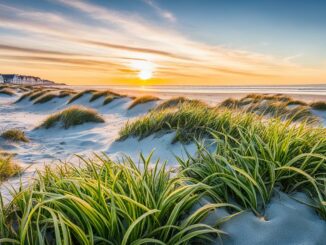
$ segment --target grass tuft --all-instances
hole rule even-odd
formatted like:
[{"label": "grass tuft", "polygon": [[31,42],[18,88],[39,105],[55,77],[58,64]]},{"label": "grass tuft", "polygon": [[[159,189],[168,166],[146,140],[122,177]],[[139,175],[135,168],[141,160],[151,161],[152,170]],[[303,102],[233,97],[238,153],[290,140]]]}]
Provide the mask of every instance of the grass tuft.
[{"label": "grass tuft", "polygon": [[99,91],[95,93],[92,94],[94,95],[90,98],[89,102],[91,102],[95,101],[100,98],[102,97],[106,97],[111,96],[120,97],[121,95],[117,93],[107,90],[108,91]]},{"label": "grass tuft", "polygon": [[159,99],[159,98],[154,96],[146,95],[147,96],[143,96],[135,98],[129,106],[128,109],[129,110],[140,104],[142,104],[154,101],[158,101]]},{"label": "grass tuft", "polygon": [[86,90],[78,93],[68,100],[68,104],[69,104],[77,100],[86,94],[92,94],[98,91],[95,90]]},{"label": "grass tuft", "polygon": [[83,124],[86,123],[102,123],[105,121],[104,120],[95,110],[80,106],[72,106],[48,117],[39,127],[48,129],[60,123],[60,125],[61,123],[63,128],[67,129],[70,127]]},{"label": "grass tuft", "polygon": [[310,104],[311,108],[315,109],[316,110],[326,110],[326,102],[322,101],[317,101],[319,102],[314,102]]},{"label": "grass tuft", "polygon": [[[0,152],[0,183],[5,180],[9,178],[19,174],[21,172],[21,168],[15,163],[13,162],[12,155]],[[0,240],[2,237],[0,233],[0,235]],[[0,221],[0,225],[1,227],[1,223]],[[0,198],[2,198],[1,195]],[[1,212],[1,207],[0,210]],[[1,199],[0,201],[1,203]]]},{"label": "grass tuft", "polygon": [[12,89],[8,88],[4,88],[0,89],[0,94],[4,94],[10,96],[16,95],[15,94],[15,93]]},{"label": "grass tuft", "polygon": [[12,141],[17,142],[29,142],[29,140],[26,136],[24,132],[18,129],[11,129],[4,131],[1,135],[1,136],[3,139]]},{"label": "grass tuft", "polygon": [[107,96],[106,96],[103,102],[103,105],[106,105],[110,103],[114,100],[119,98],[121,98],[113,95],[109,95]]},{"label": "grass tuft", "polygon": [[175,97],[165,101],[160,104],[153,109],[156,110],[162,110],[170,108],[177,108],[185,104],[196,106],[199,105],[197,106],[207,105],[203,102],[198,100],[194,100],[188,99],[184,97],[180,96],[181,97]]}]

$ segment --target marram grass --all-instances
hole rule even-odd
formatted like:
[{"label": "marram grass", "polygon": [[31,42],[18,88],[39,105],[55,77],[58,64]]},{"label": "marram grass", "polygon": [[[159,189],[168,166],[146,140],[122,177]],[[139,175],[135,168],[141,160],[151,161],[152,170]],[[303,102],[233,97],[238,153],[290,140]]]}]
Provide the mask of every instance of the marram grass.
[{"label": "marram grass", "polygon": [[67,129],[73,126],[80,125],[86,123],[103,123],[104,119],[99,115],[97,111],[92,109],[81,106],[72,106],[68,108],[54,114],[48,117],[39,127],[40,128],[45,128],[47,129],[55,126],[59,124],[61,126],[66,129]]},{"label": "marram grass", "polygon": [[3,139],[12,141],[17,142],[29,142],[29,139],[28,139],[23,131],[19,129],[10,129],[1,133],[1,135],[0,135]]},{"label": "marram grass", "polygon": [[138,105],[150,102],[159,100],[160,99],[154,96],[149,96],[148,94],[147,96],[143,96],[135,98],[132,102],[128,107],[128,111],[129,110],[133,108]]},{"label": "marram grass", "polygon": [[[6,154],[2,152],[0,152],[0,183],[5,180],[9,178],[19,174],[21,171],[21,170],[20,166],[16,164],[13,160],[13,156],[9,154]],[[0,222],[1,225],[1,220]],[[1,195],[0,198],[1,199]],[[1,200],[0,201],[1,203]],[[1,216],[0,218],[1,219]]]},{"label": "marram grass", "polygon": [[67,164],[56,168],[46,168],[44,172],[40,173],[33,185],[14,194],[13,200],[7,205],[0,205],[0,243],[10,242],[20,244],[115,244],[119,245],[140,244],[166,244],[171,245],[194,244],[207,244],[211,238],[224,234],[223,232],[211,226],[201,223],[209,212],[220,207],[233,206],[226,204],[208,204],[196,210],[193,210],[195,204],[199,201],[206,186],[202,184],[189,184],[188,180],[179,176],[172,177],[171,171],[157,163],[153,166],[149,164],[150,159],[143,158],[141,171],[132,160],[127,158],[123,163],[115,163],[108,159],[99,157],[98,161],[85,161],[83,167],[75,167]]}]

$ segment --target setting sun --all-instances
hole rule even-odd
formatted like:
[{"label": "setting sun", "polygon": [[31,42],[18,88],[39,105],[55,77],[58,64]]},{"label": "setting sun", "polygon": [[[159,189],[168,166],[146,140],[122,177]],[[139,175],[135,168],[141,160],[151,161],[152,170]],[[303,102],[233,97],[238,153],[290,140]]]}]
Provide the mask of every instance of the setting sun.
[{"label": "setting sun", "polygon": [[133,60],[131,64],[131,68],[139,72],[138,73],[137,75],[138,77],[139,78],[143,80],[147,80],[152,78],[153,76],[154,69],[154,65],[152,62],[144,60]]}]

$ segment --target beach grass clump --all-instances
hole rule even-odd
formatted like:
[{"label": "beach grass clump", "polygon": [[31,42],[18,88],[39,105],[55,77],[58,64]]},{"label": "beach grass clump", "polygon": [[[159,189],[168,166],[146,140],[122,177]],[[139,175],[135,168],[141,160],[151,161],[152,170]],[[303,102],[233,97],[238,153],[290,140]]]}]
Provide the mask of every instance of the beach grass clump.
[{"label": "beach grass clump", "polygon": [[17,103],[18,103],[24,100],[25,99],[29,98],[34,92],[32,91],[30,92],[25,93],[19,97],[17,101],[14,102]]},{"label": "beach grass clump", "polygon": [[[7,154],[2,152],[0,152],[0,183],[11,177],[18,175],[21,171],[21,167],[18,165],[13,161],[13,157],[11,154]],[[0,200],[0,204],[1,202],[3,200]],[[1,234],[0,237],[2,238]],[[1,195],[0,197],[1,199]],[[1,223],[1,220],[0,222]],[[1,227],[1,224],[0,225]]]},{"label": "beach grass clump", "polygon": [[60,91],[59,93],[54,91],[52,91],[47,93],[46,93],[42,96],[35,99],[34,104],[43,104],[48,102],[56,98],[64,98],[72,95],[74,93],[70,91]]},{"label": "beach grass clump", "polygon": [[92,94],[98,92],[95,90],[89,89],[91,90],[85,90],[78,93],[69,99],[67,103],[69,104],[72,103],[82,97],[87,94]]},{"label": "beach grass clump", "polygon": [[305,106],[309,105],[305,102],[300,100],[292,100],[290,101],[288,101],[287,104],[286,102],[287,106],[293,105],[300,106]]},{"label": "beach grass clump", "polygon": [[60,123],[63,128],[67,129],[73,126],[80,125],[86,123],[103,123],[104,119],[99,115],[97,111],[92,109],[80,106],[72,106],[68,108],[54,114],[48,117],[39,127],[48,129],[53,127]]},{"label": "beach grass clump", "polygon": [[145,96],[138,97],[134,99],[130,105],[128,106],[128,110],[132,109],[133,108],[138,105],[150,102],[157,101],[159,100],[159,98],[154,96],[149,95],[145,95]]},{"label": "beach grass clump", "polygon": [[15,95],[15,93],[13,89],[11,88],[4,88],[0,89],[0,94],[2,94],[6,95],[11,96]]},{"label": "beach grass clump", "polygon": [[[231,98],[229,98],[223,101],[219,104],[219,107],[229,108],[230,109],[234,109],[238,108],[239,104],[239,100]],[[245,104],[247,104],[246,102]]]},{"label": "beach grass clump", "polygon": [[195,183],[203,183],[212,187],[210,195],[213,199],[219,202],[235,202],[245,208],[251,209],[257,216],[262,216],[266,206],[277,189],[289,193],[297,191],[307,191],[312,193],[317,205],[323,204],[325,200],[320,193],[322,189],[316,185],[317,178],[326,178],[326,128],[314,128],[306,124],[293,125],[290,121],[271,120],[266,122],[261,122],[254,120],[244,127],[235,121],[231,121],[233,132],[228,128],[223,127],[212,133],[214,140],[210,144],[216,148],[199,146],[197,155],[186,160],[179,160],[183,173]]},{"label": "beach grass clump", "polygon": [[58,97],[58,95],[52,92],[48,92],[50,93],[47,93],[44,95],[36,99],[35,98],[34,104],[43,104],[52,100],[53,99]]},{"label": "beach grass clump", "polygon": [[0,244],[9,241],[20,244],[45,244],[43,242],[59,244],[119,244],[123,245],[134,244],[206,244],[211,239],[225,233],[215,227],[202,223],[203,219],[212,211],[220,207],[233,206],[226,204],[207,204],[199,208],[195,208],[201,197],[200,193],[206,188],[203,184],[191,184],[187,180],[178,176],[173,176],[172,172],[158,163],[151,166],[149,158],[143,158],[141,170],[132,160],[127,159],[122,163],[116,163],[106,158],[100,158],[96,161],[86,160],[82,166],[75,166],[66,164],[56,168],[45,167],[45,171],[39,172],[34,184],[17,192],[9,204],[0,206]]},{"label": "beach grass clump", "polygon": [[103,101],[103,106],[108,104],[112,102],[114,100],[120,98],[120,95],[119,97],[114,95],[109,95],[105,97]]},{"label": "beach grass clump", "polygon": [[203,138],[210,135],[210,130],[218,130],[223,127],[229,128],[232,120],[244,126],[254,120],[261,120],[260,117],[250,113],[242,113],[237,111],[215,108],[211,108],[204,104],[200,103],[195,106],[191,103],[185,103],[180,105],[178,109],[170,108],[159,110],[154,109],[147,114],[134,121],[127,122],[120,132],[120,139],[124,139],[130,136],[134,136],[143,138],[155,133],[163,131],[167,132],[171,131],[176,132],[175,141],[189,142],[191,140]]},{"label": "beach grass clump", "polygon": [[111,96],[120,97],[121,95],[115,92],[108,90],[104,91],[100,91],[93,93],[93,94],[89,101],[90,102],[96,101],[98,99],[102,97],[107,97]]},{"label": "beach grass clump", "polygon": [[10,96],[14,96],[15,94],[15,93],[12,89],[8,88],[4,88],[0,89],[0,94],[2,94]]},{"label": "beach grass clump", "polygon": [[23,131],[19,129],[10,129],[1,133],[1,135],[0,135],[3,139],[8,140],[15,142],[29,142],[29,140]]},{"label": "beach grass clump", "polygon": [[203,102],[199,100],[194,100],[186,98],[186,97],[181,96],[179,97],[174,97],[165,101],[164,101],[155,107],[154,110],[162,110],[170,108],[174,108],[175,109],[185,104],[191,105],[194,106],[203,106],[207,105]]},{"label": "beach grass clump", "polygon": [[310,104],[311,108],[317,110],[326,110],[326,102],[322,101],[316,101],[318,102],[314,102]]},{"label": "beach grass clump", "polygon": [[49,91],[47,90],[39,90],[41,91],[36,91],[34,92],[29,96],[29,100],[32,101],[37,99],[42,96],[47,92]]}]

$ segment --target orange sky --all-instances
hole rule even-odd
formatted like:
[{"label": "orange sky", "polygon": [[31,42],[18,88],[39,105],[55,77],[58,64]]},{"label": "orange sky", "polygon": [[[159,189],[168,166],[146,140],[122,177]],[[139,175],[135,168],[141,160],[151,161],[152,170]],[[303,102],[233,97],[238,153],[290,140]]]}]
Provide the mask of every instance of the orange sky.
[{"label": "orange sky", "polygon": [[[326,83],[326,63],[311,66],[296,62],[296,57],[282,57],[216,45],[209,44],[195,40],[184,33],[173,28],[177,19],[172,13],[164,15],[170,23],[169,25],[160,25],[152,23],[141,16],[136,16],[98,6],[89,2],[58,0],[61,5],[79,12],[80,16],[76,19],[66,14],[47,10],[41,10],[29,9],[24,6],[0,5],[0,26],[4,31],[0,32],[0,73],[14,73],[37,76],[47,79],[69,84],[96,85],[110,84],[131,85],[180,85],[184,84],[201,85],[270,85],[275,84]],[[80,15],[87,21],[81,21]],[[10,11],[10,16],[5,14]]]}]

